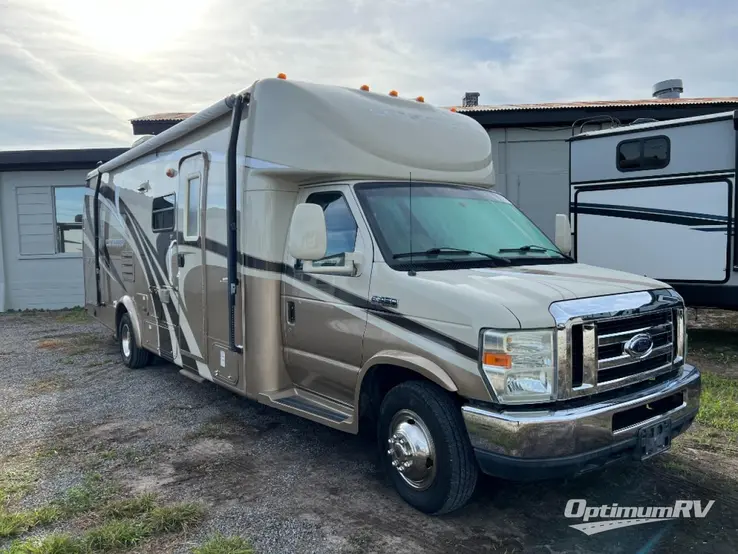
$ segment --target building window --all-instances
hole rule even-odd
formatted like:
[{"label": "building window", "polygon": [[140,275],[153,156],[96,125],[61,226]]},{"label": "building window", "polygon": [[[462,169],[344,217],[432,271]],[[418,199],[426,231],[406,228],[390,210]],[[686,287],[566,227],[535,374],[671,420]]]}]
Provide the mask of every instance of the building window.
[{"label": "building window", "polygon": [[200,175],[196,174],[187,178],[186,198],[185,223],[184,227],[185,233],[184,238],[187,240],[195,241],[199,238],[200,206]]},{"label": "building window", "polygon": [[54,213],[55,247],[55,253],[74,253],[78,254],[82,253],[83,237],[83,221],[82,214],[84,206],[84,201],[87,187],[54,187]]},{"label": "building window", "polygon": [[354,252],[357,233],[357,225],[346,200],[341,192],[321,192],[312,194],[307,198],[307,203],[317,204],[321,206],[325,214],[327,237],[326,257],[334,256],[345,253]]},{"label": "building window", "polygon": [[617,149],[617,168],[621,171],[636,171],[662,169],[668,165],[670,160],[670,142],[668,137],[664,136],[657,136],[623,141],[618,144]]},{"label": "building window", "polygon": [[170,231],[174,231],[175,219],[175,194],[171,194],[160,197],[153,198],[152,209],[152,231],[156,233]]}]

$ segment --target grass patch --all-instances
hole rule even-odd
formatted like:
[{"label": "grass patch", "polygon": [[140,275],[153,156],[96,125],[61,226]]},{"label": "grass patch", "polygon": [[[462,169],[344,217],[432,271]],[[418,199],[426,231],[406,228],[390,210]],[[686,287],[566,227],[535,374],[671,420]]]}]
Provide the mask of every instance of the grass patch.
[{"label": "grass patch", "polygon": [[3,508],[0,512],[0,538],[20,535],[35,527],[64,519],[68,519],[84,513],[92,511],[104,505],[118,489],[115,485],[104,484],[100,476],[94,475],[86,478],[83,483],[67,490],[61,498],[41,508],[11,512]]},{"label": "grass patch", "polygon": [[56,321],[67,323],[83,323],[89,321],[89,317],[84,308],[80,307],[77,307],[63,313],[56,317]]},{"label": "grass patch", "polygon": [[702,373],[702,391],[699,411],[697,421],[705,425],[719,429],[738,433],[738,381],[728,378],[709,373]]},{"label": "grass patch", "polygon": [[3,506],[12,501],[22,498],[32,490],[37,478],[35,470],[28,466],[20,466],[13,468],[4,470],[0,475],[0,513],[3,509]]},{"label": "grass patch", "polygon": [[109,503],[100,513],[103,518],[100,523],[78,536],[67,534],[56,534],[41,538],[33,538],[15,541],[5,550],[3,554],[85,554],[118,551],[135,546],[152,537],[163,534],[181,532],[202,519],[205,510],[198,504],[185,503],[166,506],[157,506],[153,495],[143,495],[133,498]]},{"label": "grass patch", "polygon": [[192,550],[192,554],[254,554],[253,548],[248,541],[240,537],[226,537],[220,534],[216,534],[201,545]]},{"label": "grass patch", "polygon": [[10,512],[4,511],[0,512],[0,537],[8,537],[20,535],[35,527],[53,522],[58,520],[61,513],[59,509],[53,506],[48,506],[32,510],[25,510],[18,512]]}]

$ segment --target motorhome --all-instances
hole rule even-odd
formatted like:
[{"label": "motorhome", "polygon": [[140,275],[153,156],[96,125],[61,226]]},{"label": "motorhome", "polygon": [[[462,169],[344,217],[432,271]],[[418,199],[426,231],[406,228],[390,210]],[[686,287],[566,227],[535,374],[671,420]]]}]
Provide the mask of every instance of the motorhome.
[{"label": "motorhome", "polygon": [[731,112],[659,122],[654,121],[577,134],[570,139],[570,210],[575,257],[581,262],[648,276],[666,282],[681,294],[688,306],[738,309],[738,244],[735,240],[735,183],[738,146],[736,139],[736,112]]},{"label": "motorhome", "polygon": [[683,299],[669,286],[649,278],[575,263],[568,255],[571,237],[566,214],[558,218],[557,240],[552,242],[508,200],[495,192],[490,140],[482,127],[466,116],[400,96],[274,78],[261,80],[158,135],[148,138],[89,174],[84,220],[86,309],[115,333],[125,365],[140,369],[155,355],[179,365],[182,374],[199,382],[208,381],[267,405],[349,433],[368,431],[378,437],[380,463],[402,498],[422,512],[438,514],[458,509],[472,496],[480,471],[514,480],[583,473],[621,459],[643,459],[662,452],[691,424],[699,408],[700,373],[685,361],[686,333]]}]

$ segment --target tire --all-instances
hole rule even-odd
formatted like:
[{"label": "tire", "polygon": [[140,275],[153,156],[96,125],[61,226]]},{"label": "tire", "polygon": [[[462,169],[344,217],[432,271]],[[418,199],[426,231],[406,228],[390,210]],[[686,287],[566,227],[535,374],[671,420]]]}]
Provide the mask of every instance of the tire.
[{"label": "tire", "polygon": [[121,318],[118,328],[118,335],[119,349],[123,363],[128,367],[134,369],[140,368],[146,366],[150,361],[150,353],[137,344],[131,319],[128,313],[124,313]]},{"label": "tire", "polygon": [[[479,471],[459,407],[448,393],[430,382],[422,381],[406,381],[390,390],[382,401],[378,421],[378,435],[381,465],[401,497],[409,504],[424,513],[437,515],[451,512],[464,506],[474,493]],[[427,435],[432,441],[433,456],[403,457],[405,453],[413,450],[403,447],[403,439],[421,448]],[[402,472],[392,465],[403,460],[411,465]],[[390,428],[400,432],[390,436]]]}]

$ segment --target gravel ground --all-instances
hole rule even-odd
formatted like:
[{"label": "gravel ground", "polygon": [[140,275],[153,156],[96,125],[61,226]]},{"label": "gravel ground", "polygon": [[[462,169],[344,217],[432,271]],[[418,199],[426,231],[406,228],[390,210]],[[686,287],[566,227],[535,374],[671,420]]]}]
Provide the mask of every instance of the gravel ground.
[{"label": "gravel ground", "polygon": [[[128,370],[118,360],[117,348],[108,330],[93,321],[72,321],[57,313],[0,315],[0,464],[32,463],[41,477],[33,493],[22,501],[26,507],[41,506],[93,471],[123,485],[124,494],[153,490],[167,501],[199,501],[207,505],[207,520],[184,535],[158,538],[135,551],[185,553],[214,532],[248,537],[259,553],[482,552],[727,552],[738,552],[738,475],[735,458],[713,447],[700,450],[685,436],[687,446],[647,463],[617,467],[569,481],[515,484],[484,478],[470,506],[449,516],[430,518],[403,504],[377,470],[374,445],[366,438],[348,435],[243,399],[211,384],[197,384],[179,375],[174,366],[162,362],[141,370]],[[588,537],[569,527],[562,514],[569,498],[585,498],[591,506],[617,502],[622,506],[670,505],[677,499],[717,500],[707,519],[650,524]],[[34,532],[70,529],[70,523]]]}]

